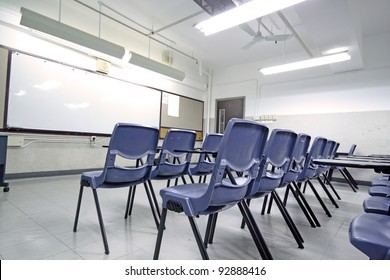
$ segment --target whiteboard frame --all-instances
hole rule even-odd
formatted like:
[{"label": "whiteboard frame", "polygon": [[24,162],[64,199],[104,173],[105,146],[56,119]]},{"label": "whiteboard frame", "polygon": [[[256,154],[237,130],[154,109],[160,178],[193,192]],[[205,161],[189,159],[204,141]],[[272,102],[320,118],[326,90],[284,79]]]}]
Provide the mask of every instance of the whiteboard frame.
[{"label": "whiteboard frame", "polygon": [[[49,63],[58,67],[63,70],[64,69],[75,71],[85,74],[100,80],[104,83],[108,81],[108,84],[120,84],[135,88],[145,92],[151,94],[153,101],[152,108],[149,113],[154,114],[152,121],[148,120],[146,122],[138,116],[133,119],[119,119],[114,121],[117,122],[128,122],[141,124],[160,128],[161,122],[161,108],[162,90],[136,84],[128,81],[105,75],[89,70],[42,57],[15,50],[9,50],[9,61],[7,77],[4,117],[4,121],[3,130],[15,132],[52,134],[79,135],[110,135],[114,126],[114,122],[113,120],[110,128],[105,128],[105,130],[95,129],[86,130],[82,129],[82,126],[74,128],[75,129],[64,127],[62,125],[50,128],[50,127],[41,126],[39,122],[37,125],[14,125],[18,122],[13,119],[15,113],[13,108],[14,96],[9,96],[15,93],[15,89],[13,87],[15,77],[12,75],[22,75],[25,73],[15,73],[13,67],[15,67],[13,59],[16,54],[19,55],[25,56],[34,60],[41,60],[42,62]],[[140,109],[140,107],[144,110],[149,108],[149,106],[139,106],[138,104],[136,109]],[[106,118],[105,112],[103,110],[101,118]],[[87,105],[84,103],[78,103],[82,107]],[[35,70],[31,70],[26,69],[27,73]],[[134,95],[133,100],[138,98]],[[125,99],[123,95],[126,93],[122,93],[122,97]],[[71,106],[72,102],[67,104]]]}]

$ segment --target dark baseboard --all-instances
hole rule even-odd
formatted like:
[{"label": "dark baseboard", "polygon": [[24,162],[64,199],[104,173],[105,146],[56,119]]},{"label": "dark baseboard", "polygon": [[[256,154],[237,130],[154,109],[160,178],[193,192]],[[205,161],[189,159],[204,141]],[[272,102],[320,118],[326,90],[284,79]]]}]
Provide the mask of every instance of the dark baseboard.
[{"label": "dark baseboard", "polygon": [[[371,186],[371,182],[369,181],[359,180],[355,180],[358,185],[367,186]],[[345,183],[348,184],[346,180],[342,178],[332,177],[332,181],[341,183]]]}]

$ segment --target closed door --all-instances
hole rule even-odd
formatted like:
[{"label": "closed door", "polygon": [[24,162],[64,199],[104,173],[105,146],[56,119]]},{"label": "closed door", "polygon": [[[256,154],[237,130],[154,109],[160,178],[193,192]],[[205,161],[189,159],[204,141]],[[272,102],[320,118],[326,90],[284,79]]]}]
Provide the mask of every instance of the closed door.
[{"label": "closed door", "polygon": [[232,99],[218,100],[216,101],[217,113],[216,111],[217,119],[217,124],[216,128],[218,133],[223,133],[229,120],[233,118],[244,118],[244,99],[243,97],[241,98]]}]

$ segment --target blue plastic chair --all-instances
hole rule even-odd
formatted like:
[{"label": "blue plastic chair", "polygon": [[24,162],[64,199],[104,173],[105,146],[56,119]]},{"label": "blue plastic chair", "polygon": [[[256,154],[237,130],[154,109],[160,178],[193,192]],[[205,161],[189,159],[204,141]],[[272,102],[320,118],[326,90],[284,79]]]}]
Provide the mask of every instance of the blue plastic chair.
[{"label": "blue plastic chair", "polygon": [[[200,184],[203,176],[203,184],[205,182],[207,175],[211,174],[214,168],[215,161],[211,155],[206,153],[200,153],[197,163],[191,164],[188,171],[188,175],[190,176],[192,184],[194,183],[193,176],[199,176],[199,182]],[[223,134],[215,133],[207,133],[203,142],[201,150],[206,151],[217,152],[223,136]]]},{"label": "blue plastic chair", "polygon": [[[157,148],[159,133],[158,128],[144,126],[133,124],[118,123],[114,128],[110,141],[103,170],[82,173],[80,183],[80,189],[73,231],[76,232],[77,228],[84,187],[89,187],[92,189],[105,251],[106,254],[110,254],[104,225],[97,192],[97,188],[104,188],[108,189],[126,187],[132,187],[145,182],[150,176]],[[144,185],[147,192],[151,209],[154,216],[156,216],[154,206],[149,195],[149,191],[146,184]],[[127,164],[132,164],[132,166],[120,166],[118,161],[125,160]],[[141,158],[144,163],[140,165]]]},{"label": "blue plastic chair", "polygon": [[163,141],[159,157],[156,161],[156,165],[153,167],[151,175],[151,180],[167,180],[167,186],[170,186],[170,179],[176,179],[175,186],[177,183],[177,179],[181,177],[184,183],[186,183],[184,176],[188,171],[191,161],[192,154],[187,152],[178,152],[178,150],[193,150],[195,145],[196,138],[196,134],[194,131],[178,129],[169,129],[166,134]]},{"label": "blue plastic chair", "polygon": [[[318,159],[322,157],[323,151],[327,142],[327,139],[322,137],[316,137],[313,141],[306,158],[304,166],[295,183],[298,189],[303,183],[308,185],[312,191],[328,217],[332,216],[319,194],[314,186],[310,180],[316,178],[318,165],[313,163],[313,159]],[[326,192],[328,190],[325,188]]]},{"label": "blue plastic chair", "polygon": [[[318,165],[316,172],[317,173],[315,177],[322,187],[329,198],[336,208],[340,208],[339,207],[337,203],[331,194],[327,189],[326,185],[330,185],[329,186],[339,201],[341,199],[339,195],[334,187],[328,178],[328,174],[327,174],[330,169],[330,166],[324,165]],[[327,141],[320,157],[320,158],[325,159],[331,159],[335,157],[337,144],[335,141],[331,140],[327,140]],[[322,175],[323,180],[322,182],[321,177]]]},{"label": "blue plastic chair", "polygon": [[370,196],[378,196],[383,197],[390,196],[390,186],[373,186],[369,188],[368,192]]},{"label": "blue plastic chair", "polygon": [[379,178],[374,180],[371,182],[371,186],[381,186],[390,187],[390,178],[388,174],[386,174]]},{"label": "blue plastic chair", "polygon": [[[297,140],[294,147],[292,156],[289,168],[283,179],[282,185],[286,185],[286,190],[284,198],[283,203],[286,207],[288,197],[290,192],[292,193],[298,204],[312,227],[319,227],[321,226],[316,216],[312,210],[309,204],[300,189],[295,182],[297,181],[299,175],[303,170],[305,163],[307,153],[310,144],[311,138],[308,134],[301,133],[297,135]],[[268,213],[270,210],[268,208]]]},{"label": "blue plastic chair", "polygon": [[390,196],[385,197],[377,196],[373,196],[364,200],[363,204],[363,208],[366,213],[374,213],[378,214],[389,215],[390,217]]},{"label": "blue plastic chair", "polygon": [[390,260],[390,216],[376,214],[370,213],[365,213],[353,219],[350,225],[349,231],[349,235],[350,243],[358,249],[365,254],[372,260]]},{"label": "blue plastic chair", "polygon": [[[340,166],[332,166],[328,173],[328,178],[331,179],[333,174],[333,170],[338,170],[342,175],[347,182],[351,189],[355,192],[357,192],[358,187],[357,183],[351,174],[346,167]],[[353,152],[354,153],[356,148],[356,144],[352,144],[348,152],[340,152],[336,151],[335,157],[344,156],[353,156]]]},{"label": "blue plastic chair", "polygon": [[[299,248],[303,248],[303,239],[279,196],[276,191],[276,189],[284,186],[283,180],[289,169],[293,152],[297,137],[296,133],[290,130],[284,129],[273,129],[266,145],[265,151],[263,156],[265,161],[263,172],[257,176],[257,177],[251,184],[246,198],[248,199],[248,204],[251,199],[261,197],[265,197],[265,200],[263,204],[263,213],[267,202],[266,200],[269,194],[273,200],[274,200],[287,224],[297,243]],[[240,226],[243,227],[244,223]]]},{"label": "blue plastic chair", "polygon": [[[163,207],[160,225],[153,258],[158,260],[168,210],[179,213],[183,212],[188,218],[200,252],[203,259],[209,259],[209,257],[196,223],[195,218],[199,215],[208,215],[225,210],[239,203],[239,205],[242,215],[247,219],[250,212],[242,201],[247,193],[249,183],[257,176],[260,166],[260,156],[263,152],[268,132],[268,128],[256,122],[234,118],[229,121],[222,140],[216,157],[215,164],[209,183],[204,183],[186,184],[162,189],[160,192],[163,202]],[[253,216],[251,220],[247,222],[251,224],[250,232],[260,253],[263,248],[259,241],[261,237],[258,228],[253,228]],[[244,177],[233,177],[232,170],[245,173]]]},{"label": "blue plastic chair", "polygon": [[[153,186],[151,180],[167,180],[167,187],[170,187],[170,179],[175,179],[175,184],[176,186],[180,177],[185,184],[186,182],[184,175],[187,174],[191,160],[192,154],[187,152],[179,152],[176,150],[193,150],[195,145],[196,137],[196,133],[190,130],[176,129],[169,129],[166,134],[163,141],[158,158],[154,162],[150,177],[147,181],[150,190],[153,190]],[[135,194],[135,188],[132,193],[129,192],[128,204],[126,212],[131,216]],[[161,215],[157,198],[152,191],[152,198],[155,205],[156,213],[159,219],[156,219],[157,228],[159,221]]]}]

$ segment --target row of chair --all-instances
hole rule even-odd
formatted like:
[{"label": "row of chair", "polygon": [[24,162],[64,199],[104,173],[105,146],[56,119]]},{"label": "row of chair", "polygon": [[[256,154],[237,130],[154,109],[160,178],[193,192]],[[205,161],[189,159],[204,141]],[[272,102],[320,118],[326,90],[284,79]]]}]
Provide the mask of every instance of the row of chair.
[{"label": "row of chair", "polygon": [[[162,147],[158,147],[159,131],[156,127],[150,127],[134,124],[118,123],[113,130],[110,140],[103,170],[99,171],[85,172],[81,175],[79,196],[73,230],[77,231],[79,217],[84,187],[88,187],[92,189],[106,255],[110,253],[97,192],[97,188],[113,188],[130,187],[125,212],[125,218],[131,215],[136,191],[136,186],[142,184],[145,189],[155,223],[159,226],[161,215],[158,202],[152,184],[151,180],[167,180],[167,187],[171,180],[175,180],[175,185],[180,177],[186,183],[184,175],[188,174],[193,182],[193,176],[203,177],[213,171],[213,165],[206,154],[201,155],[196,164],[191,164],[191,153],[185,152],[178,152],[178,150],[194,150],[196,135],[194,131],[175,129],[170,129],[165,136]],[[207,135],[203,143],[203,149],[210,151],[216,151],[222,138],[221,134],[211,134]]]},{"label": "row of chair", "polygon": [[[337,142],[320,137],[316,137],[310,147],[311,137],[304,133],[298,134],[288,129],[273,129],[267,139],[263,152],[259,156],[260,164],[258,174],[250,183],[246,182],[249,176],[245,176],[241,170],[231,166],[218,175],[228,177],[217,183],[212,178],[209,184],[187,184],[164,189],[160,191],[163,201],[163,216],[160,226],[155,252],[154,259],[158,259],[165,224],[165,220],[167,211],[184,212],[189,218],[203,214],[209,216],[206,232],[203,241],[194,220],[190,220],[202,257],[208,260],[207,245],[213,242],[217,218],[219,212],[237,204],[243,216],[242,228],[248,223],[248,228],[258,249],[262,259],[272,259],[272,255],[254,220],[249,209],[250,201],[257,198],[270,196],[276,203],[299,248],[303,248],[303,239],[286,208],[288,193],[287,190],[283,202],[276,191],[284,186],[293,194],[306,217],[313,227],[320,226],[319,222],[306,199],[302,190],[303,184],[308,184],[327,215],[331,217],[330,212],[313,184],[311,180],[316,179],[329,199],[335,207],[339,207],[331,192],[339,199],[341,198],[327,177],[330,167],[313,164],[314,159],[323,158],[327,159],[335,156],[339,145]],[[246,194],[242,193],[234,199],[230,193],[231,189],[240,180],[247,188]],[[198,203],[204,193],[209,193],[204,204],[208,207],[200,211],[193,210],[194,204]],[[246,141],[241,140],[230,147],[232,153],[237,150],[241,156]],[[234,137],[229,135],[232,131],[226,130],[224,137]],[[211,204],[215,201],[220,201],[218,205]],[[217,187],[222,191],[215,194]],[[218,159],[215,168],[214,173],[218,168]],[[213,199],[213,195],[217,195],[219,197]],[[217,150],[219,155],[222,150]]]},{"label": "row of chair", "polygon": [[385,174],[376,180],[372,181],[372,186],[370,187],[368,192],[370,196],[363,201],[363,208],[365,213],[354,218],[350,224],[349,235],[351,244],[365,254],[372,260],[390,260],[390,178],[388,174]]},{"label": "row of chair", "polygon": [[[208,259],[207,246],[212,243],[219,212],[237,205],[243,217],[242,228],[246,225],[263,260],[273,258],[249,208],[250,201],[260,197],[271,197],[269,205],[275,201],[299,247],[303,248],[303,239],[288,212],[286,206],[288,194],[293,194],[312,227],[320,226],[303,193],[303,184],[308,184],[328,216],[332,216],[310,180],[317,179],[330,200],[338,208],[336,201],[328,190],[328,185],[339,198],[331,183],[324,174],[329,171],[329,167],[314,165],[312,159],[323,157],[328,158],[334,156],[338,146],[336,142],[320,137],[315,138],[309,151],[311,136],[304,134],[298,134],[290,130],[276,128],[269,133],[268,128],[256,122],[238,119],[234,119],[229,122],[224,134],[208,134],[200,150],[194,149],[195,135],[194,131],[172,129],[168,131],[160,149],[158,145],[159,129],[131,124],[116,124],[109,143],[105,165],[102,171],[86,172],[81,176],[79,197],[73,231],[77,231],[78,222],[84,186],[92,188],[105,251],[109,255],[109,249],[97,193],[97,188],[107,188],[130,187],[125,213],[125,219],[131,214],[137,185],[143,184],[158,231],[154,259],[158,258],[168,211],[183,212],[188,218],[203,259]],[[162,201],[162,212],[152,186],[152,180],[167,180],[167,187],[160,190]],[[208,215],[207,229],[203,239],[199,232],[195,218],[201,215]],[[286,186],[284,201],[279,196],[276,189]],[[198,153],[199,157],[196,163],[191,164],[192,153]],[[119,159],[126,159],[126,164],[120,166]],[[199,183],[194,182],[193,176],[199,176]],[[211,173],[211,179],[206,183],[205,177]],[[186,183],[185,176],[190,176],[191,183]],[[169,186],[172,179],[176,180],[174,186]],[[184,184],[178,185],[179,177]]]}]

